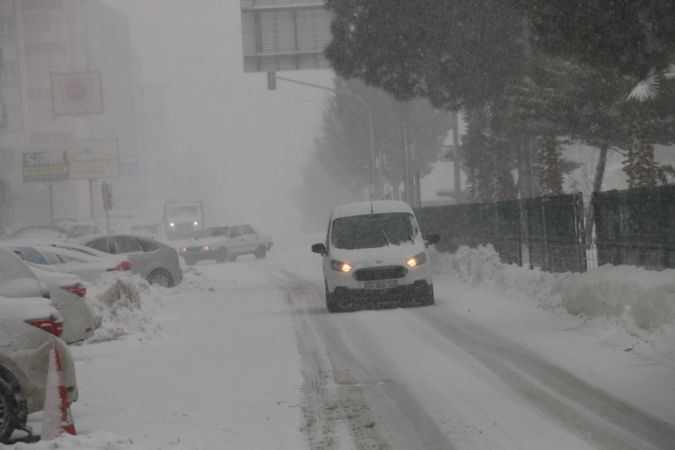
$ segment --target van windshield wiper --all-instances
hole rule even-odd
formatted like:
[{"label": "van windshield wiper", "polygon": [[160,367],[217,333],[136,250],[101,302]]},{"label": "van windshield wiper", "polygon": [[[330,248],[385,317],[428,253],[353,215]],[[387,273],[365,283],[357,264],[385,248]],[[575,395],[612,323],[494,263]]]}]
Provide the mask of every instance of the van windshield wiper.
[{"label": "van windshield wiper", "polygon": [[390,240],[387,235],[385,231],[383,230],[381,230],[382,235],[385,241],[385,242],[386,245],[390,245]]}]

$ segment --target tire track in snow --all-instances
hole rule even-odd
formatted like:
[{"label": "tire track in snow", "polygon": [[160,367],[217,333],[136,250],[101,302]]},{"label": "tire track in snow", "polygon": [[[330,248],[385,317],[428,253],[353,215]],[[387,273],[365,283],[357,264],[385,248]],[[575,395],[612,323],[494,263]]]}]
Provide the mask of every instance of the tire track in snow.
[{"label": "tire track in snow", "polygon": [[[374,420],[361,388],[352,378],[349,369],[335,364],[326,346],[327,342],[314,318],[319,312],[315,306],[317,293],[314,287],[287,273],[292,282],[287,288],[287,300],[293,306],[292,316],[297,343],[303,364],[303,386],[305,427],[304,431],[311,449],[324,450],[347,448],[382,450],[390,448],[376,430]],[[349,431],[349,435],[345,436],[345,428]]]},{"label": "tire track in snow", "polygon": [[[449,439],[419,402],[405,387],[385,378],[393,372],[383,358],[376,357],[365,365],[357,360],[343,342],[337,325],[348,323],[349,314],[329,314],[323,306],[323,292],[318,286],[284,270],[285,282],[290,284],[287,297],[293,308],[293,318],[303,364],[306,427],[305,432],[312,449],[331,449],[342,448],[345,443],[336,433],[336,424],[345,423],[351,435],[352,443],[347,448],[369,449],[410,448],[446,449],[450,450],[454,448]],[[369,338],[363,335],[358,323],[348,329],[351,341],[362,347],[369,347]],[[380,434],[378,420],[385,421],[396,434],[388,436],[390,443]],[[381,411],[385,411],[386,419],[374,416],[369,400],[377,403]],[[370,354],[379,356],[374,349]]]},{"label": "tire track in snow", "polygon": [[426,323],[451,342],[461,347],[499,377],[509,386],[550,418],[559,422],[592,445],[609,450],[644,450],[648,448],[671,450],[675,447],[675,426],[651,415],[619,399],[552,364],[545,361],[517,345],[506,342],[500,337],[477,325],[455,317],[438,315],[429,309],[404,310],[413,317]]}]

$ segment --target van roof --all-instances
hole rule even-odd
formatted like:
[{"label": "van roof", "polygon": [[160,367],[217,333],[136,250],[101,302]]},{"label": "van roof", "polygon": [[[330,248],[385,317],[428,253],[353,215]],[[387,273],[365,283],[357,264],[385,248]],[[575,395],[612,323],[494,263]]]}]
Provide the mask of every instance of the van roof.
[{"label": "van roof", "polygon": [[372,214],[393,213],[400,212],[413,214],[412,208],[405,202],[393,200],[377,200],[373,201],[365,201],[346,204],[335,207],[331,215],[333,219],[343,217]]}]

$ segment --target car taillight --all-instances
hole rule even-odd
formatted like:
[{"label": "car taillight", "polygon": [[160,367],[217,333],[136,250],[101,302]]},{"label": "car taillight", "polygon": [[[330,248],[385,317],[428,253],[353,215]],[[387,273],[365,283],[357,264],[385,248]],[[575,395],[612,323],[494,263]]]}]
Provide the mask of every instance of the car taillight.
[{"label": "car taillight", "polygon": [[61,288],[82,298],[86,296],[86,287],[80,284],[73,284],[75,285],[62,286]]},{"label": "car taillight", "polygon": [[61,335],[63,331],[63,323],[56,320],[49,318],[51,319],[45,319],[29,320],[25,322],[40,329],[41,329],[57,337]]},{"label": "car taillight", "polygon": [[123,261],[113,268],[107,269],[107,271],[124,271],[131,270],[131,263],[128,261]]}]

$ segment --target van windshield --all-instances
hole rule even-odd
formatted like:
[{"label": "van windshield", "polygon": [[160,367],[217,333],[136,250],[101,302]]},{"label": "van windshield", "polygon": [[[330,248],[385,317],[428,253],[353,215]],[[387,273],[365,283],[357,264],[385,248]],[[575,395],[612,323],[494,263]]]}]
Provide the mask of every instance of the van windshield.
[{"label": "van windshield", "polygon": [[413,242],[416,233],[412,214],[406,213],[387,213],[385,214],[371,214],[338,218],[333,221],[331,241],[336,248],[347,249],[375,248],[390,245],[399,245],[407,241]]}]

